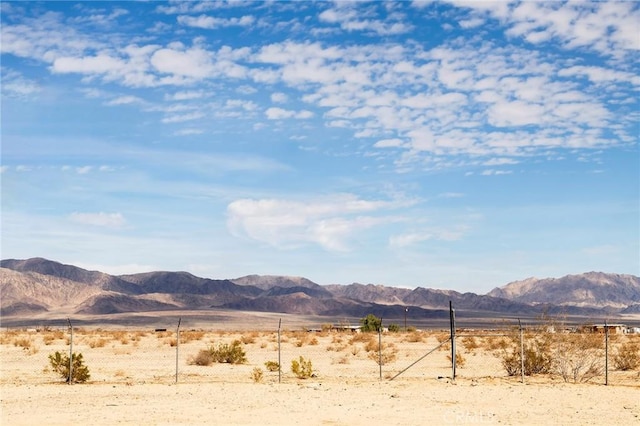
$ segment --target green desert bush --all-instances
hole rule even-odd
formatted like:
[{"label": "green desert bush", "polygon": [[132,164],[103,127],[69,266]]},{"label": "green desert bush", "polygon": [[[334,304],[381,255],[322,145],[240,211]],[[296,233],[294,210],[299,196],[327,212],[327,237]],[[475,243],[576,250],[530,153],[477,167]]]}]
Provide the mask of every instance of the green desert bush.
[{"label": "green desert bush", "polygon": [[280,367],[279,363],[275,361],[267,361],[266,363],[265,361],[265,366],[268,371],[273,372],[279,371]]},{"label": "green desert bush", "polygon": [[52,369],[68,382],[75,383],[85,383],[90,377],[89,368],[84,364],[83,355],[80,353],[73,353],[71,357],[72,359],[72,366],[71,378],[69,374],[69,356],[57,351],[53,354],[49,355],[49,359]]},{"label": "green desert bush", "polygon": [[382,324],[382,319],[377,317],[373,314],[369,314],[365,317],[360,319],[361,327],[361,332],[377,332],[380,328]]},{"label": "green desert bush", "polygon": [[243,364],[247,362],[246,354],[242,347],[242,343],[238,340],[234,340],[231,344],[221,343],[216,346],[212,346],[207,349],[201,350],[198,353],[191,361],[192,364],[206,366],[215,363]]},{"label": "green desert bush", "polygon": [[297,378],[301,379],[305,379],[309,378],[313,376],[313,369],[311,360],[307,360],[300,355],[299,360],[292,360],[291,365],[291,371],[295,374]]}]

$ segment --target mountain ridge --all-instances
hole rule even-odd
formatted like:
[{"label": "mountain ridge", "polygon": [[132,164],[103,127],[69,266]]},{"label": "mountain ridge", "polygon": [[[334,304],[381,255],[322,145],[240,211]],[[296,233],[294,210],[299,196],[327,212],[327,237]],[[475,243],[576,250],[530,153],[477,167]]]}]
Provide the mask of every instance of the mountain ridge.
[{"label": "mountain ridge", "polygon": [[613,315],[638,312],[640,304],[640,278],[631,275],[596,272],[545,279],[529,278],[497,287],[485,294],[419,287],[412,289],[371,284],[320,285],[302,277],[267,275],[251,275],[230,279],[212,279],[199,277],[187,272],[158,271],[114,276],[97,271],[91,271],[41,258],[33,258],[24,260],[8,259],[0,261],[0,290],[2,294],[0,315],[7,316],[49,312],[98,315],[132,312],[221,309],[313,315],[359,316],[374,312],[389,318],[401,318],[410,308],[412,315],[427,317],[447,309],[450,301],[459,310],[513,315],[520,314],[533,315],[552,312],[581,315]]}]

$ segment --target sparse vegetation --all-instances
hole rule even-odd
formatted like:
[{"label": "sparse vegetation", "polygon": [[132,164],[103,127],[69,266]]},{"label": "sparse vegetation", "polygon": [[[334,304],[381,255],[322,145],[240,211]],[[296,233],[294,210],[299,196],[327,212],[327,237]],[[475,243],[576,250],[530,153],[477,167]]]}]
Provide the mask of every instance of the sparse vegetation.
[{"label": "sparse vegetation", "polygon": [[554,348],[553,355],[553,366],[554,372],[560,375],[564,381],[571,381],[575,383],[583,382],[587,382],[603,374],[604,370],[603,354],[604,350],[602,337],[596,334],[586,333],[574,333],[576,334],[564,335],[557,342]]},{"label": "sparse vegetation", "polygon": [[246,354],[239,340],[234,340],[231,344],[221,343],[216,346],[212,346],[208,349],[200,350],[196,356],[190,360],[192,364],[205,366],[214,363],[219,363],[242,364],[247,362]]},{"label": "sparse vegetation", "polygon": [[256,383],[258,383],[262,382],[264,376],[263,371],[263,370],[258,367],[255,367],[252,371],[250,378]]},{"label": "sparse vegetation", "polygon": [[[464,367],[466,363],[466,359],[464,357],[461,353],[457,352],[456,355],[456,366],[459,367]],[[447,355],[447,359],[450,363],[452,359],[451,355]]]},{"label": "sparse vegetation", "polygon": [[634,370],[640,367],[640,344],[633,342],[628,342],[621,345],[613,357],[613,365],[615,369],[622,371]]},{"label": "sparse vegetation", "polygon": [[291,371],[295,374],[298,379],[305,379],[309,378],[313,376],[313,369],[311,360],[307,360],[301,355],[298,360],[292,360],[291,365]]},{"label": "sparse vegetation", "polygon": [[49,355],[49,359],[52,369],[68,382],[75,383],[85,383],[90,377],[89,368],[84,364],[83,355],[80,353],[73,353],[71,357],[72,361],[72,365],[71,378],[69,372],[70,361],[68,355],[56,351],[54,354]]},{"label": "sparse vegetation", "polygon": [[265,361],[265,366],[269,372],[275,372],[279,371],[280,366],[278,362],[274,361],[268,361],[266,363]]}]

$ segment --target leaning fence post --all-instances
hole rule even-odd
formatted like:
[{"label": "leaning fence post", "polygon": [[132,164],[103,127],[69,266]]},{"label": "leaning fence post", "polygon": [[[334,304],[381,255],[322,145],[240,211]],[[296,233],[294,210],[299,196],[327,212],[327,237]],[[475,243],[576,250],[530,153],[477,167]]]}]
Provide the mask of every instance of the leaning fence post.
[{"label": "leaning fence post", "polygon": [[68,384],[72,384],[73,370],[73,327],[70,321],[70,318],[68,318],[68,324],[70,332],[70,345],[69,366],[69,373],[68,378],[67,380]]},{"label": "leaning fence post", "polygon": [[278,383],[281,383],[281,373],[282,369],[281,364],[281,319],[279,319],[278,329],[277,333],[278,341]]},{"label": "leaning fence post", "polygon": [[176,385],[178,383],[179,367],[179,356],[180,336],[180,331],[181,317],[180,317],[178,322],[176,334],[176,366],[175,381]]},{"label": "leaning fence post", "polygon": [[520,318],[518,318],[519,329],[520,347],[521,372],[521,380],[524,385],[525,379],[525,371],[524,364],[525,366],[524,355],[524,348],[523,333],[523,329],[522,327]]}]

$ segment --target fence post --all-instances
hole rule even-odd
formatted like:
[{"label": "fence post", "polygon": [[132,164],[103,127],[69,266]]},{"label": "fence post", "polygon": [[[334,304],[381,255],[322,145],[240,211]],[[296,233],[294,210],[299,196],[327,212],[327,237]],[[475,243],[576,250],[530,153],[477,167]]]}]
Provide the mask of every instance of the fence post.
[{"label": "fence post", "polygon": [[70,332],[70,345],[69,366],[69,373],[68,378],[67,380],[68,384],[72,384],[73,370],[73,327],[70,321],[70,318],[68,318],[68,325]]},{"label": "fence post", "polygon": [[524,364],[525,366],[524,355],[524,348],[523,333],[523,329],[522,327],[520,318],[518,318],[519,329],[520,347],[521,372],[521,381],[524,385],[525,381],[525,369]]},{"label": "fence post", "polygon": [[382,317],[380,320],[380,324],[378,328],[379,346],[378,345],[379,357],[379,362],[378,360],[379,366],[379,379],[381,382],[382,378],[382,343],[381,339],[382,331]]},{"label": "fence post", "polygon": [[456,351],[455,336],[456,338],[455,331],[455,311],[452,306],[452,301],[449,302],[450,312],[450,332],[451,348],[452,370],[452,379],[455,380],[456,376]]},{"label": "fence post", "polygon": [[608,359],[609,339],[609,331],[606,319],[605,321],[605,385],[608,385]]},{"label": "fence post", "polygon": [[277,335],[278,339],[278,383],[281,383],[281,373],[282,369],[281,364],[281,319],[279,319]]},{"label": "fence post", "polygon": [[179,356],[180,336],[180,330],[181,318],[180,316],[177,327],[176,344],[176,366],[175,381],[176,385],[178,383],[179,367]]}]

